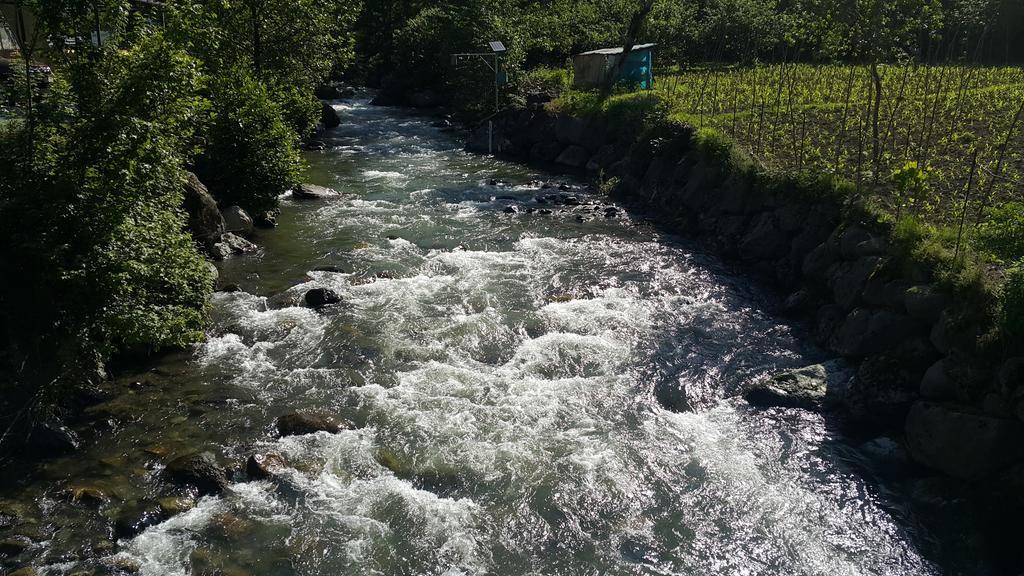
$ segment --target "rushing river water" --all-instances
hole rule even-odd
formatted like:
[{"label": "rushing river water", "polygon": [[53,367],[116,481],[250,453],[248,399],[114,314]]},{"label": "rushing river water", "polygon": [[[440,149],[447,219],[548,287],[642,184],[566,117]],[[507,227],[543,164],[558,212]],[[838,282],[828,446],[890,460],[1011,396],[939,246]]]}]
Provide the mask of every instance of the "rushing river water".
[{"label": "rushing river water", "polygon": [[[345,192],[340,200],[303,203],[285,199],[278,229],[260,234],[261,254],[224,262],[221,281],[238,283],[245,291],[215,295],[211,337],[193,353],[138,375],[128,398],[100,410],[131,412],[83,453],[51,465],[50,477],[90,481],[123,501],[159,497],[160,460],[185,449],[211,449],[222,461],[240,463],[254,451],[282,454],[290,466],[276,481],[234,482],[223,496],[211,497],[107,551],[107,564],[140,568],[142,574],[363,575],[493,574],[890,575],[938,573],[916,550],[904,520],[875,485],[864,479],[858,457],[820,415],[794,410],[754,410],[734,396],[742,385],[773,371],[823,360],[804,334],[776,318],[772,299],[692,245],[661,234],[639,216],[605,217],[603,200],[572,191],[589,205],[570,207],[535,203],[558,190],[540,190],[530,169],[464,153],[457,142],[418,117],[357,102],[338,106],[345,123],[327,137],[331,150],[310,155],[309,180]],[[278,439],[271,432],[275,416],[295,410],[321,411],[350,419],[358,429]],[[100,522],[80,518],[50,539],[45,573],[62,573],[76,567],[75,542],[107,538]],[[684,382],[706,396],[697,413],[669,413],[654,400],[653,387],[665,380]],[[344,303],[319,313],[299,305],[305,290],[330,286]],[[52,488],[36,499],[42,508],[64,506]],[[343,272],[311,272],[328,264]]]}]

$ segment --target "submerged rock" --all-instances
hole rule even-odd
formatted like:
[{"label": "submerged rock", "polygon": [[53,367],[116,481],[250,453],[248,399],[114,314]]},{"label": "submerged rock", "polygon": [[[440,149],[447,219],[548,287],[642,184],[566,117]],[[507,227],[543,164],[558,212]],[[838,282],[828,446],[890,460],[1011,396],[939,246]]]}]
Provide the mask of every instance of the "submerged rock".
[{"label": "submerged rock", "polygon": [[301,200],[320,200],[336,198],[341,194],[335,190],[322,186],[312,184],[304,183],[292,190],[292,197]]},{"label": "submerged rock", "polygon": [[345,269],[339,266],[331,265],[326,265],[322,266],[318,266],[313,269],[314,272],[321,272],[341,274],[348,273]]},{"label": "submerged rock", "polygon": [[691,412],[703,409],[713,405],[717,399],[713,389],[700,380],[689,380],[682,378],[674,378],[660,381],[654,387],[655,398],[662,407],[673,412]]},{"label": "submerged rock", "polygon": [[32,429],[29,445],[30,449],[45,456],[58,455],[76,451],[80,447],[81,442],[77,434],[59,420],[52,419],[35,425]]},{"label": "submerged rock", "polygon": [[224,491],[228,484],[226,472],[217,462],[213,454],[208,452],[183,456],[168,463],[165,472],[169,479],[176,483],[195,487],[202,494],[218,494]]},{"label": "submerged rock", "polygon": [[342,301],[340,295],[332,289],[324,288],[319,288],[308,291],[304,296],[304,300],[309,307],[314,309],[319,310],[328,306],[340,303]]},{"label": "submerged rock", "polygon": [[31,540],[26,537],[20,536],[13,536],[11,537],[0,540],[0,557],[8,557],[8,558],[17,556],[29,548],[32,544]]},{"label": "submerged rock", "polygon": [[73,503],[94,506],[99,506],[109,501],[109,497],[99,488],[92,486],[72,486],[63,491],[64,498]]},{"label": "submerged rock", "polygon": [[766,407],[791,407],[812,410],[836,408],[841,404],[854,373],[843,361],[835,360],[822,364],[818,364],[778,374],[764,381],[753,384],[744,393],[744,398],[752,405]]},{"label": "submerged rock", "polygon": [[150,502],[139,502],[122,509],[114,520],[114,535],[119,538],[132,538],[146,529],[163,521],[165,517],[158,504]]},{"label": "submerged rock", "polygon": [[337,433],[344,429],[351,429],[355,427],[349,422],[324,415],[296,412],[277,417],[276,426],[279,435],[283,437],[312,434],[323,431],[333,434]]}]

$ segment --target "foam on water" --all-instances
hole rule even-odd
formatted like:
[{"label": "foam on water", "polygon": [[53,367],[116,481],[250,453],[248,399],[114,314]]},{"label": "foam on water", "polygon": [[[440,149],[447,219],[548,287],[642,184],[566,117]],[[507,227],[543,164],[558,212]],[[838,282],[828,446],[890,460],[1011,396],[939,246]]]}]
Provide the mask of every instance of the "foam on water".
[{"label": "foam on water", "polygon": [[[198,368],[223,372],[270,404],[246,415],[256,420],[285,406],[327,409],[355,419],[361,428],[334,435],[255,439],[253,449],[281,453],[292,467],[274,482],[234,484],[228,492],[141,534],[123,553],[141,563],[143,575],[188,574],[190,554],[201,547],[241,562],[256,551],[286,562],[248,565],[259,574],[767,574],[935,574],[866,482],[834,460],[827,446],[836,439],[821,416],[794,412],[756,413],[729,397],[741,384],[778,367],[811,363],[820,354],[767,312],[764,297],[709,259],[628,220],[578,224],[572,211],[539,221],[500,214],[509,201],[490,200],[506,193],[481,184],[493,175],[518,181],[511,191],[532,199],[534,174],[492,160],[466,156],[424,121],[356,103],[337,108],[349,117],[336,137],[353,140],[344,154],[317,156],[324,179],[350,196],[324,206],[290,205],[305,233],[329,236],[340,230],[367,243],[355,251],[338,250],[359,271],[350,274],[312,273],[279,296],[217,295],[214,334],[196,355]],[[668,379],[703,387],[712,399],[707,411],[674,415],[659,407],[651,395],[655,382]],[[320,313],[274,302],[297,302],[312,287],[332,287],[344,303]],[[227,512],[252,523],[244,544],[221,535]],[[263,262],[272,264],[276,249],[269,239]]]}]

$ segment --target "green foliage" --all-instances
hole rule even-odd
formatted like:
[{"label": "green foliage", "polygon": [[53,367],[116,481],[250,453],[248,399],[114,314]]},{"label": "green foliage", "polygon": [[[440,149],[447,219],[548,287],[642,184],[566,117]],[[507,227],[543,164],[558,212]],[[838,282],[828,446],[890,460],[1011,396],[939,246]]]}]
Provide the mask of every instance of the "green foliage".
[{"label": "green foliage", "polygon": [[1024,349],[1024,258],[1008,271],[1001,304],[1001,329],[1006,340],[1009,344],[1019,350]]},{"label": "green foliage", "polygon": [[207,146],[197,162],[198,175],[223,206],[238,205],[254,214],[275,208],[277,197],[297,184],[302,165],[295,147],[296,133],[285,123],[280,105],[271,98],[268,90],[244,69],[235,69],[232,75],[215,79],[209,89],[212,103],[212,117],[207,133]]},{"label": "green foliage", "polygon": [[987,218],[978,229],[977,242],[983,249],[990,252],[1000,259],[1006,261],[1011,261],[1024,257],[1024,202],[1008,202],[990,209]]},{"label": "green foliage", "polygon": [[[0,146],[0,197],[0,262],[6,277],[19,279],[0,286],[0,325],[4,325],[6,359],[21,366],[15,389],[5,391],[8,401],[31,396],[45,403],[59,397],[62,386],[95,369],[96,364],[114,352],[158,349],[184,345],[201,339],[211,284],[209,272],[186,230],[182,210],[183,163],[204,103],[198,94],[202,82],[196,61],[171,46],[158,34],[127,50],[112,50],[97,61],[81,61],[61,73],[35,121],[32,135],[24,122],[4,132]],[[83,95],[75,91],[75,86],[89,86],[94,92]]]},{"label": "green foliage", "polygon": [[513,87],[513,92],[523,97],[533,94],[541,94],[556,97],[571,89],[573,78],[571,69],[541,67],[518,74]]}]

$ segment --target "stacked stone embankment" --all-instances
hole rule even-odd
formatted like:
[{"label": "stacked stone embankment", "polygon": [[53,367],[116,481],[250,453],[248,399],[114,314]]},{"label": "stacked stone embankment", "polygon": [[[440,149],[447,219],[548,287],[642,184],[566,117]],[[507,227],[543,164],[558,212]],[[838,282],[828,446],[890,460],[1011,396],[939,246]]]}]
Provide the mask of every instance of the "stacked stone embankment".
[{"label": "stacked stone embankment", "polygon": [[[699,238],[725,258],[740,261],[785,293],[785,312],[807,320],[818,343],[849,364],[852,376],[829,394],[827,403],[786,398],[783,402],[833,411],[864,437],[898,437],[918,464],[966,481],[1024,477],[1024,360],[992,341],[993,319],[984,306],[940,286],[924,265],[914,263],[893,241],[889,229],[858,211],[828,178],[813,182],[768,175],[743,158],[727,143],[703,137],[684,124],[662,124],[643,131],[611,127],[616,123],[600,115],[580,118],[535,109],[505,112],[494,119],[493,131],[486,125],[474,131],[466,148],[485,153],[490,145],[501,155],[598,177],[615,196],[647,206],[675,232]],[[773,398],[772,392],[753,397]]]}]

